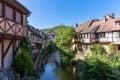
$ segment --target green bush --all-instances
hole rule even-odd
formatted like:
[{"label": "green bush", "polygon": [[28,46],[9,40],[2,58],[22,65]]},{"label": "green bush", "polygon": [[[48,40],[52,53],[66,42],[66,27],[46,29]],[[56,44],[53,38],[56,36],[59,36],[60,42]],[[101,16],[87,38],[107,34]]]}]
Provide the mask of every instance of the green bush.
[{"label": "green bush", "polygon": [[113,57],[111,57],[106,54],[90,54],[92,55],[88,55],[85,59],[84,61],[80,60],[76,62],[77,67],[78,71],[78,73],[80,76],[80,80],[118,80],[118,75],[117,77],[113,71],[117,68],[118,68],[119,64],[120,64],[119,59],[120,61],[120,54],[117,55]]},{"label": "green bush", "polygon": [[46,49],[48,51],[46,52],[52,53],[54,51],[52,45],[48,45]]},{"label": "green bush", "polygon": [[33,72],[34,66],[33,67],[33,62],[31,58],[31,54],[30,56],[31,52],[30,47],[29,48],[29,43],[28,39],[23,39],[20,46],[21,47],[21,51],[17,54],[13,62],[13,66],[17,72],[21,74],[22,77],[25,72],[26,70],[30,76]]},{"label": "green bush", "polygon": [[[120,74],[115,70],[118,69],[120,65],[120,54],[115,54],[111,55],[105,54],[106,52],[104,48],[99,44],[95,44],[97,45],[93,45],[93,47],[91,47],[91,54],[90,54],[86,56],[84,61],[80,60],[76,62],[77,67],[78,71],[78,73],[80,76],[80,80],[118,80]],[[110,44],[111,53],[114,53],[114,49],[113,51],[114,47],[113,44]],[[116,72],[118,73],[115,73]]]},{"label": "green bush", "polygon": [[21,42],[20,48],[22,49],[20,50],[26,49],[29,55],[33,54],[32,53],[32,49],[31,51],[30,44],[31,44],[29,39],[27,38],[23,38]]},{"label": "green bush", "polygon": [[115,69],[119,67],[120,65],[120,52],[119,54],[115,54],[111,56],[109,56],[109,61],[108,61],[110,66]]},{"label": "green bush", "polygon": [[13,62],[13,66],[14,66],[16,71],[22,75],[24,74],[27,69],[29,75],[31,75],[33,72],[33,62],[30,57],[27,51],[26,50],[22,50],[24,51],[21,51],[21,53],[18,53],[18,54],[15,58]]},{"label": "green bush", "polygon": [[108,47],[109,49],[109,54],[114,54],[115,52],[115,45],[112,43],[110,43]]},{"label": "green bush", "polygon": [[94,44],[96,45],[93,45],[90,49],[93,54],[99,54],[106,53],[106,51],[104,47],[99,44]]},{"label": "green bush", "polygon": [[109,59],[106,54],[91,54],[93,55],[88,57],[87,56],[86,61],[88,65],[86,70],[88,70],[85,72],[89,75],[85,75],[85,78],[93,79],[98,80],[117,80],[117,78],[118,77],[114,76],[113,71],[113,69],[109,63]]}]

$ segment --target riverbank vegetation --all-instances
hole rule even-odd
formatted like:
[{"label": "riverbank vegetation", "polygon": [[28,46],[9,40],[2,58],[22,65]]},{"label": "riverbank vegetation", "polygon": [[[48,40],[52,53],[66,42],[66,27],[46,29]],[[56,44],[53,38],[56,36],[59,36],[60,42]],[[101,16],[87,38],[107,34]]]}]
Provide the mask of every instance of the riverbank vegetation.
[{"label": "riverbank vegetation", "polygon": [[120,72],[117,70],[119,70],[120,62],[120,54],[115,54],[111,55],[107,54],[105,50],[100,44],[98,44],[94,45],[92,48],[91,46],[91,51],[92,53],[86,56],[85,59],[86,60],[79,60],[75,62],[77,70],[77,72],[79,75],[79,80],[118,80],[119,76],[120,76]]},{"label": "riverbank vegetation", "polygon": [[[115,54],[115,46],[111,43],[109,46],[109,50],[107,54],[107,51],[99,44],[94,45],[90,48],[91,52],[91,53],[86,56],[84,60],[80,60],[80,59],[76,61],[73,60],[74,56],[75,56],[76,52],[71,50],[71,44],[72,38],[76,36],[77,34],[74,29],[74,28],[69,26],[59,25],[62,26],[57,34],[58,34],[58,37],[54,39],[53,44],[55,44],[54,47],[60,52],[61,58],[61,65],[60,63],[61,68],[63,67],[64,69],[69,66],[75,66],[77,70],[76,69],[76,74],[77,80],[118,80],[118,79],[120,76],[120,71],[119,73],[120,67],[119,69],[120,63],[120,54]],[[70,69],[71,73],[73,72]],[[61,76],[63,76],[62,74]],[[80,47],[81,49],[81,46]]]},{"label": "riverbank vegetation", "polygon": [[75,29],[74,28],[70,26],[66,26],[62,25],[63,27],[62,26],[59,32],[58,37],[54,39],[54,42],[57,48],[57,51],[58,49],[61,55],[61,65],[62,67],[66,65],[71,64],[72,57],[73,59],[75,55],[75,52],[71,50],[71,43],[72,39],[76,34]]}]

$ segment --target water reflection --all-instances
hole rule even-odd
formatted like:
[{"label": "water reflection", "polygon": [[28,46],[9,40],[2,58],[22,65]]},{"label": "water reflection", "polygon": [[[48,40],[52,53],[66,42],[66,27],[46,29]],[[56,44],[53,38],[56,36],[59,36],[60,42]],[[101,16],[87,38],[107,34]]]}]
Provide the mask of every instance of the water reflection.
[{"label": "water reflection", "polygon": [[41,80],[60,80],[60,78],[55,72],[57,68],[55,61],[56,62],[58,62],[59,64],[60,60],[60,56],[58,52],[56,52],[48,56],[47,63],[45,67],[45,71],[41,74],[40,79]]},{"label": "water reflection", "polygon": [[40,80],[60,80],[59,76],[57,76],[54,72],[54,71],[56,68],[55,64],[51,63],[47,63],[45,67],[45,71],[41,76]]},{"label": "water reflection", "polygon": [[41,74],[40,79],[41,80],[74,80],[72,77],[72,70],[71,72],[72,68],[69,66],[68,68],[68,65],[66,69],[57,68],[59,67],[56,65],[60,63],[60,58],[61,60],[60,55],[58,52],[56,52],[48,56],[47,60],[47,64],[45,66],[45,71]]}]

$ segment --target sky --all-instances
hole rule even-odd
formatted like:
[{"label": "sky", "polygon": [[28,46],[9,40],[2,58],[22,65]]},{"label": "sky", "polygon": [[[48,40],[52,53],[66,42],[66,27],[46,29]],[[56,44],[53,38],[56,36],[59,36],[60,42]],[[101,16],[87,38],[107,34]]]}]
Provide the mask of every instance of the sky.
[{"label": "sky", "polygon": [[72,26],[76,27],[75,26],[76,23],[80,24],[90,20],[93,19],[99,19],[101,20],[104,15],[107,14],[112,15],[110,14],[115,13],[115,17],[120,17],[120,0],[17,0],[20,2],[27,8],[29,9],[31,13],[28,19],[29,24],[35,27],[40,29],[44,29],[54,27],[58,25],[65,24],[63,25]]}]

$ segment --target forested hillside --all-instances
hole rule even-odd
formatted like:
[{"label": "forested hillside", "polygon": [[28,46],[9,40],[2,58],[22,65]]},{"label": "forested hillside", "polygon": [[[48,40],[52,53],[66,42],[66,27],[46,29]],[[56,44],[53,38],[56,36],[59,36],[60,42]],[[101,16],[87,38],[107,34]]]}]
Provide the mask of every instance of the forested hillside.
[{"label": "forested hillside", "polygon": [[69,27],[71,26],[59,25],[58,26],[51,28],[39,30],[47,34],[52,28],[54,30],[56,34],[59,34],[60,30],[64,30],[65,27]]}]

